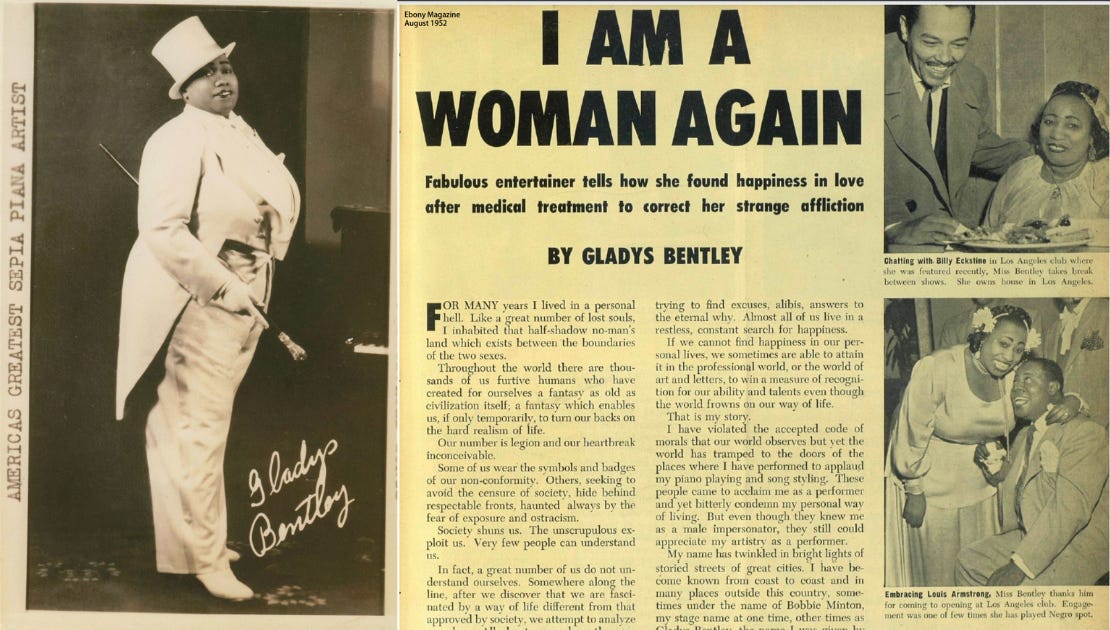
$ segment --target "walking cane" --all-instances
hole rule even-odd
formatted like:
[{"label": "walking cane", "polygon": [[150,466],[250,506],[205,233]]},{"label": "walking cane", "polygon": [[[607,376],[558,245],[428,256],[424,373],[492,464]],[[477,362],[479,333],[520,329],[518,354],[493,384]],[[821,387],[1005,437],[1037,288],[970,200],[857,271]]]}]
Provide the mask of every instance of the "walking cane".
[{"label": "walking cane", "polygon": [[[304,361],[307,357],[307,353],[302,346],[293,341],[285,331],[271,318],[267,316],[262,319],[267,325],[269,330],[274,332],[278,340],[287,350],[294,361]],[[140,183],[104,144],[98,143],[98,146],[137,187]],[[262,306],[256,303],[255,306],[258,307],[259,311],[263,312]]]}]

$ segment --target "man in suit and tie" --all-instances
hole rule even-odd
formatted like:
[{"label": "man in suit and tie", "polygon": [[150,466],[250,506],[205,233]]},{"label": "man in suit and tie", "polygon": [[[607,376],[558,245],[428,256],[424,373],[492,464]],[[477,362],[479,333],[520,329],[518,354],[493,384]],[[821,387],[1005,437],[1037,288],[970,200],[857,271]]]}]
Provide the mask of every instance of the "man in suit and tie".
[{"label": "man in suit and tie", "polygon": [[975,207],[962,194],[973,166],[1000,176],[1013,162],[1032,153],[1031,145],[1021,140],[1000,138],[993,130],[992,107],[983,73],[964,58],[971,43],[975,6],[908,6],[899,20],[899,32],[887,35],[885,45],[885,132],[884,149],[885,171],[885,240],[887,244],[917,244],[942,242],[981,222],[982,208]]},{"label": "man in suit and tie", "polygon": [[1105,423],[1110,412],[1106,391],[1110,361],[1110,350],[1106,345],[1110,327],[1110,300],[1103,298],[1062,298],[1057,300],[1060,309],[1059,320],[1048,330],[1045,341],[1045,357],[1051,359],[1060,365],[1069,388],[1083,395],[1089,405],[1091,417]]},{"label": "man in suit and tie", "polygon": [[1108,570],[1107,434],[1102,422],[1081,415],[1065,423],[1047,424],[1046,416],[1051,406],[1063,403],[1063,374],[1056,362],[1036,357],[1025,362],[1016,372],[1011,397],[1016,415],[1031,422],[1017,434],[1007,464],[995,476],[1000,479],[1002,532],[967,546],[959,554],[955,578],[958,585],[1091,585]]}]

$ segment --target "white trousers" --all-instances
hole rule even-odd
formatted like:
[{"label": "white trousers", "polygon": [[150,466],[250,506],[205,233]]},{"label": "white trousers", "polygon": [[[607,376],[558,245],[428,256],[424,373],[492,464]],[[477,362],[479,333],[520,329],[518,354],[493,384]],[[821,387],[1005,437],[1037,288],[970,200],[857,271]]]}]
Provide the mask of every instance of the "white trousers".
[{"label": "white trousers", "polygon": [[[235,395],[254,354],[262,328],[250,316],[231,313],[211,304],[203,306],[192,300],[185,307],[167,345],[164,376],[157,388],[157,401],[147,417],[146,450],[151,489],[158,572],[200,574],[226,569],[227,519],[224,474],[224,457]],[[260,303],[267,299],[270,265],[261,274],[248,267],[235,268],[234,261],[229,266],[248,282]]]}]

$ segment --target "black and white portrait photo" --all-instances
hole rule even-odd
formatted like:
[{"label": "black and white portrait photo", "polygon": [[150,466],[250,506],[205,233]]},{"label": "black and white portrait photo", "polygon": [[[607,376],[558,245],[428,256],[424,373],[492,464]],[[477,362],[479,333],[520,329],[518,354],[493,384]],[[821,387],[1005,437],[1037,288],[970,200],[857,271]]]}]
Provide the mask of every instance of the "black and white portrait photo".
[{"label": "black and white portrait photo", "polygon": [[27,439],[26,610],[71,611],[381,616],[393,605],[387,559],[395,542],[388,520],[396,500],[392,487],[391,302],[393,10],[41,3],[33,8],[34,117],[31,246]]},{"label": "black and white portrait photo", "polygon": [[940,251],[944,246],[981,251],[1108,251],[1108,194],[1108,14],[1106,5],[1072,6],[903,5],[886,7],[884,138],[884,241],[888,252]]},{"label": "black and white portrait photo", "polygon": [[886,302],[887,358],[903,355],[906,361],[888,361],[886,375],[888,410],[886,438],[885,579],[886,586],[1087,586],[1107,583],[1108,562],[1107,441],[1108,323],[1110,303],[1106,298],[1065,298],[899,299]]}]

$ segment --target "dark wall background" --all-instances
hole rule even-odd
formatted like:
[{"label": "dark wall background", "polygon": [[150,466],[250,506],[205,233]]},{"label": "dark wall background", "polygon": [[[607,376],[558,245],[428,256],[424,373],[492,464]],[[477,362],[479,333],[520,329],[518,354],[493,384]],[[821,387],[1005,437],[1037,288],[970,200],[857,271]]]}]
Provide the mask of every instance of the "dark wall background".
[{"label": "dark wall background", "polygon": [[[366,322],[351,321],[351,299],[381,309],[374,321],[387,321],[388,268],[346,270],[335,238],[305,239],[305,224],[326,226],[332,209],[326,197],[316,194],[306,172],[326,173],[331,189],[351,181],[342,203],[382,206],[389,198],[389,165],[355,158],[360,147],[389,147],[389,108],[358,106],[369,92],[366,79],[391,73],[391,13],[285,9],[43,4],[36,8],[35,106],[32,309],[30,375],[29,542],[31,567],[58,549],[89,549],[108,537],[131,536],[148,545],[151,534],[142,416],[114,421],[115,372],[121,283],[128,251],[136,236],[136,187],[96,146],[105,143],[136,176],[146,138],[184,106],[166,95],[172,79],[149,53],[158,38],[180,20],[197,14],[219,44],[238,42],[231,56],[242,92],[237,109],[275,152],[283,152],[305,200],[291,252],[278,268],[271,315],[311,353],[307,364],[293,364],[270,334],[265,334],[238,396],[226,467],[232,536],[243,540],[252,516],[245,481],[249,467],[264,468],[273,449],[292,461],[302,438],[312,449],[335,437],[341,448],[329,461],[329,488],[344,482],[357,501],[345,531],[335,532],[334,524],[316,526],[330,545],[373,539],[375,566],[381,566],[384,525],[386,367],[384,357],[354,356],[343,342],[353,330],[365,330]],[[337,159],[317,146],[309,161],[308,131],[346,130],[347,150]],[[308,112],[310,85],[327,85],[329,98],[346,102],[345,110]],[[314,23],[345,25],[332,38],[310,37]],[[388,252],[388,219],[372,239]],[[334,63],[337,50],[347,50],[343,65]],[[368,180],[374,198],[364,198]]]},{"label": "dark wall background", "polygon": [[[391,58],[393,22],[388,12],[310,12],[308,43],[311,68],[322,68],[321,72],[309,71],[307,91],[307,136],[306,177],[311,183],[305,205],[322,208],[356,205],[368,205],[384,210],[390,207],[391,181],[391,146],[388,140],[391,122],[392,92],[392,65],[387,63],[363,65],[351,64],[351,60]],[[307,240],[312,244],[335,245],[339,240],[329,216],[322,213],[311,213],[306,217],[305,232]],[[368,165],[367,174],[354,178],[334,165],[344,163]],[[388,139],[382,142],[363,142],[368,137]],[[345,68],[345,72],[326,71],[329,68]],[[338,39],[344,42],[342,46],[331,45]]]}]

